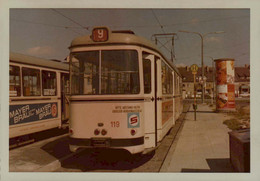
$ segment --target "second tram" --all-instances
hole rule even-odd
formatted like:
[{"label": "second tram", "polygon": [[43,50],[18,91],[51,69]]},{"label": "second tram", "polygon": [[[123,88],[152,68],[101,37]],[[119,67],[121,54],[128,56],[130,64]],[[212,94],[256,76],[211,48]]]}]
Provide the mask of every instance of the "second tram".
[{"label": "second tram", "polygon": [[101,148],[124,149],[133,154],[138,153],[146,153],[150,150],[154,149],[167,133],[172,128],[182,111],[182,78],[179,72],[173,63],[165,58],[159,49],[150,41],[136,35],[131,31],[111,31],[106,27],[98,27],[93,29],[92,35],[80,37],[73,40],[70,47],[70,56],[69,56],[70,68],[70,140],[69,138],[70,150],[74,152],[79,148],[83,147],[88,148]]},{"label": "second tram", "polygon": [[69,93],[69,64],[58,62],[20,54],[11,52],[10,54],[9,75],[9,138],[18,138],[22,136],[58,127],[61,127],[62,123],[68,120],[69,114],[69,107],[65,100],[65,95]]}]

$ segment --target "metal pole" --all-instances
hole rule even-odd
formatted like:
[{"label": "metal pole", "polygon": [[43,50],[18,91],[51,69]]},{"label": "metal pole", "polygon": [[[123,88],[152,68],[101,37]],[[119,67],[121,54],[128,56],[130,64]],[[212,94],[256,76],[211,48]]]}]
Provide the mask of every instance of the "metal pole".
[{"label": "metal pole", "polygon": [[215,94],[214,96],[215,92],[215,79],[214,75],[215,77],[214,68],[214,61],[213,57],[209,56],[205,56],[211,58],[212,62],[212,81],[213,87],[212,85],[213,89],[212,87],[212,93],[211,104],[215,103],[214,102],[214,98]]},{"label": "metal pole", "polygon": [[212,102],[211,102],[213,106],[214,100],[214,61],[212,58],[212,80],[213,88],[212,92],[213,90],[212,95]]},{"label": "metal pole", "polygon": [[[215,86],[216,88],[215,81],[216,76],[215,73],[215,69],[214,60],[212,61],[213,63],[213,101],[214,101],[216,89]],[[215,98],[215,100],[216,100],[216,99]]]},{"label": "metal pole", "polygon": [[[203,54],[203,37],[209,34],[215,34],[226,33],[223,31],[210,32],[203,35],[197,32],[193,32],[189,31],[179,30],[179,32],[190,33],[198,34],[201,38],[201,62],[202,66],[201,64],[202,70],[202,79],[205,79],[204,78],[204,69]],[[204,103],[204,96],[205,92],[204,87],[205,87],[204,84],[204,80],[203,80],[202,89],[202,103]],[[206,83],[206,80],[205,81]]]},{"label": "metal pole", "polygon": [[198,33],[200,35],[201,39],[201,60],[202,74],[202,78],[203,82],[202,87],[202,103],[204,103],[205,88],[204,83],[204,66],[203,55],[204,57],[203,52],[203,47],[204,49],[203,44],[203,36],[202,35]]},{"label": "metal pole", "polygon": [[196,89],[195,84],[196,82],[195,77],[195,73],[193,74],[194,76],[194,106],[193,104],[194,110],[194,119],[196,122],[196,107],[197,109],[196,104]]}]

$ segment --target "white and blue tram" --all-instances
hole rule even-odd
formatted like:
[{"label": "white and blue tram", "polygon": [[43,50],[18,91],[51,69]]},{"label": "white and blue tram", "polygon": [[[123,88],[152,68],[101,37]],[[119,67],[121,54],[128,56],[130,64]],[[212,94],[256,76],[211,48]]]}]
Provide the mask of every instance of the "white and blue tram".
[{"label": "white and blue tram", "polygon": [[11,52],[10,54],[9,75],[9,138],[15,138],[33,133],[58,127],[61,127],[63,121],[68,120],[69,114],[69,109],[68,105],[64,99],[69,90],[69,64],[39,58]]},{"label": "white and blue tram", "polygon": [[172,62],[167,60],[162,54],[160,50],[150,41],[136,35],[130,31],[111,31],[106,27],[98,27],[93,29],[92,35],[80,37],[73,40],[69,48],[71,53],[69,57],[70,67],[70,140],[70,149],[73,153],[79,148],[83,147],[88,148],[101,148],[124,149],[133,154],[138,153],[146,153],[150,150],[156,148],[168,131],[172,128],[182,111],[182,79],[179,72]]}]

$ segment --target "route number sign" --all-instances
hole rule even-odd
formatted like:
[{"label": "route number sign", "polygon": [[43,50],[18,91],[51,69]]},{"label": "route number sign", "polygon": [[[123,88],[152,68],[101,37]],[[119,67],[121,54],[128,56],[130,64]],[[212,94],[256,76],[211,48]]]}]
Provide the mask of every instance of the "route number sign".
[{"label": "route number sign", "polygon": [[108,40],[108,29],[104,27],[99,27],[101,28],[97,28],[93,29],[92,34],[92,40],[96,42],[103,42]]}]

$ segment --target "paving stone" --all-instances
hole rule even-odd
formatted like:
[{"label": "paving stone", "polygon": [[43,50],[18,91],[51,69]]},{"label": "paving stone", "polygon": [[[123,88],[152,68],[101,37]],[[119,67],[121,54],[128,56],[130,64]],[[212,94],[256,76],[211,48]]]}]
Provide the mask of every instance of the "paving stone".
[{"label": "paving stone", "polygon": [[229,139],[228,134],[229,130],[226,125],[223,124],[223,120],[227,119],[225,114],[221,113],[217,113],[213,112],[209,106],[205,104],[201,104],[198,106],[197,119],[195,122],[193,118],[194,113],[190,111],[186,115],[184,124],[180,135],[175,146],[174,152],[170,151],[166,158],[167,161],[163,164],[160,171],[163,172],[228,172],[232,171],[229,161]]}]

